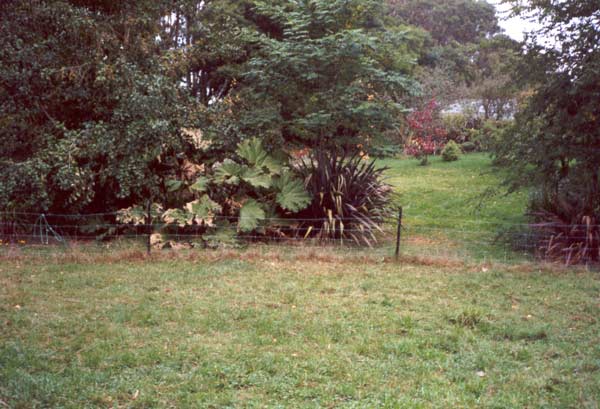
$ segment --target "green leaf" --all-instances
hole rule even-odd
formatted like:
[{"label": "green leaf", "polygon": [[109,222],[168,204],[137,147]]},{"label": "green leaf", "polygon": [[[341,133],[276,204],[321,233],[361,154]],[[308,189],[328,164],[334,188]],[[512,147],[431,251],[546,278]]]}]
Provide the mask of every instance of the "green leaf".
[{"label": "green leaf", "polygon": [[140,206],[133,206],[128,208],[119,210],[117,213],[117,220],[119,223],[130,224],[136,224],[134,225],[144,224],[147,216],[145,210]]},{"label": "green leaf", "polygon": [[243,173],[246,168],[240,165],[229,159],[225,159],[221,164],[216,167],[215,172],[215,176],[218,181],[229,184],[235,185],[239,184],[241,174]]},{"label": "green leaf", "polygon": [[277,159],[272,156],[269,155],[259,164],[256,165],[265,170],[268,170],[270,174],[276,175],[281,174],[284,168],[284,165]]},{"label": "green leaf", "polygon": [[168,224],[176,224],[181,227],[183,227],[187,225],[191,225],[193,221],[192,215],[180,209],[168,209],[163,215],[163,220]]},{"label": "green leaf", "polygon": [[[119,223],[130,224],[138,225],[147,223],[147,208],[140,206],[133,206],[128,208],[119,210],[117,213],[117,220]],[[151,208],[151,213],[150,215],[152,220],[158,219],[162,216],[163,212],[163,208],[160,204],[152,203]],[[101,224],[100,220],[95,224]]]},{"label": "green leaf", "polygon": [[269,155],[267,151],[264,148],[260,139],[256,138],[251,138],[240,143],[236,152],[239,156],[245,160],[252,166],[254,166],[260,170],[266,170],[270,173],[275,174],[279,174],[283,168],[283,164],[273,156]]},{"label": "green leaf", "polygon": [[209,179],[203,176],[200,176],[196,181],[196,182],[189,187],[190,190],[194,192],[202,193],[206,192],[207,187],[209,183]]},{"label": "green leaf", "polygon": [[301,180],[294,178],[292,174],[287,172],[276,180],[275,186],[279,191],[276,197],[276,201],[283,209],[295,212],[305,209],[311,202],[311,198],[305,188]]},{"label": "green leaf", "polygon": [[239,156],[247,161],[251,165],[257,165],[263,162],[267,156],[267,152],[263,149],[262,142],[257,138],[250,138],[238,144],[236,152]]},{"label": "green leaf", "polygon": [[265,212],[261,206],[256,200],[252,199],[248,199],[242,208],[241,207],[238,225],[238,229],[243,232],[250,232],[254,230],[259,226],[259,222],[265,219]]},{"label": "green leaf", "polygon": [[221,212],[222,209],[220,205],[209,198],[208,195],[203,195],[200,199],[190,202],[185,205],[185,208],[190,215],[192,216],[192,220],[199,224],[203,223],[207,225],[212,225],[214,221],[215,214]]},{"label": "green leaf", "polygon": [[165,183],[168,192],[174,192],[180,189],[183,185],[183,181],[177,180],[167,180]]},{"label": "green leaf", "polygon": [[242,179],[254,187],[259,187],[267,189],[272,186],[272,177],[263,173],[258,169],[253,169],[247,168],[241,176]]}]

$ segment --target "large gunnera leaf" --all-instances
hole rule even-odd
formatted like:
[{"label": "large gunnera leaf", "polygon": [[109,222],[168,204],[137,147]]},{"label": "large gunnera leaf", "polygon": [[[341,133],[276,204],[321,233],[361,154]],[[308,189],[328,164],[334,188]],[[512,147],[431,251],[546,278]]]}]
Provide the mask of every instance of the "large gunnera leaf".
[{"label": "large gunnera leaf", "polygon": [[280,174],[283,169],[283,164],[268,153],[264,148],[259,138],[252,138],[244,141],[239,144],[236,153],[252,166],[256,167],[257,169],[267,171],[271,174]]},{"label": "large gunnera leaf", "polygon": [[263,172],[257,169],[249,169],[251,168],[245,170],[241,176],[242,179],[254,187],[259,188],[259,187],[267,189],[272,186],[272,177],[263,173]]},{"label": "large gunnera leaf", "polygon": [[208,183],[209,185],[209,180],[208,178],[204,176],[199,176],[201,177],[198,177],[194,184],[192,184],[189,188],[192,192],[203,193],[207,192]]},{"label": "large gunnera leaf", "polygon": [[301,180],[293,177],[290,173],[286,172],[275,181],[275,186],[278,190],[276,197],[277,203],[284,209],[293,212],[298,212],[306,208],[311,202],[311,198],[304,187],[304,185]]},{"label": "large gunnera leaf", "polygon": [[264,220],[266,215],[264,210],[256,200],[252,199],[248,199],[241,209],[239,219],[238,225],[238,229],[243,232],[250,232],[254,230],[258,227],[261,220]]},{"label": "large gunnera leaf", "polygon": [[215,176],[218,182],[222,182],[233,185],[238,185],[239,183],[241,174],[242,174],[246,168],[240,165],[229,159],[227,159],[222,163],[216,166],[215,172]]},{"label": "large gunnera leaf", "polygon": [[209,198],[208,195],[204,195],[199,199],[186,204],[185,209],[192,215],[192,219],[198,224],[213,225],[215,214],[221,211],[221,206]]},{"label": "large gunnera leaf", "polygon": [[165,223],[170,224],[176,224],[181,227],[192,224],[193,219],[192,215],[180,209],[169,209],[164,213],[162,217]]}]

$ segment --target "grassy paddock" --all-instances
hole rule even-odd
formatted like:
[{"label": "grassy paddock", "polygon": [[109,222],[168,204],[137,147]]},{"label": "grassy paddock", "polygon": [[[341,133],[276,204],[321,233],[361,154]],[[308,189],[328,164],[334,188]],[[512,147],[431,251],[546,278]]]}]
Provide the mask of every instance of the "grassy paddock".
[{"label": "grassy paddock", "polygon": [[202,257],[182,254],[160,255],[148,261],[136,251],[113,258],[43,262],[26,257],[0,263],[0,405],[17,408],[44,407],[339,407],[343,408],[370,407],[477,407],[502,408],[547,407],[598,408],[600,393],[600,281],[597,274],[582,271],[546,269],[532,265],[517,267],[394,263],[374,258],[352,258],[301,251],[270,253],[255,250],[242,252],[213,252]]},{"label": "grassy paddock", "polygon": [[405,224],[409,228],[405,232],[406,243],[405,250],[408,254],[435,256],[439,258],[456,258],[461,259],[515,261],[519,262],[526,259],[529,255],[516,253],[511,246],[505,244],[510,241],[515,242],[526,230],[520,225],[526,222],[524,216],[527,200],[527,192],[508,195],[498,192],[490,196],[491,189],[499,187],[502,179],[501,171],[493,167],[488,154],[482,153],[462,155],[460,160],[455,162],[445,162],[439,157],[431,157],[429,166],[419,166],[416,159],[391,159],[379,160],[380,164],[389,167],[388,181],[400,195],[399,204],[403,204]]}]

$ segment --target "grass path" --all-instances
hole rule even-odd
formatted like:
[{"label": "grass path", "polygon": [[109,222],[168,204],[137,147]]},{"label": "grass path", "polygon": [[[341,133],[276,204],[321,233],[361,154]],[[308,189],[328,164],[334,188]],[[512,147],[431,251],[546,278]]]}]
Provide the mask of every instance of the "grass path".
[{"label": "grass path", "polygon": [[521,233],[518,225],[525,222],[526,192],[510,195],[499,194],[489,197],[484,196],[490,188],[497,188],[501,182],[500,171],[491,166],[491,160],[485,153],[463,155],[460,160],[455,162],[443,162],[440,157],[431,158],[429,167],[419,166],[415,159],[386,159],[378,162],[390,168],[387,174],[389,183],[393,185],[400,196],[399,202],[403,205],[406,225],[412,227],[413,235],[420,238],[410,251],[418,251],[419,245],[433,248],[437,251],[442,247],[450,250],[461,256],[471,256],[479,258],[489,254],[492,258],[507,257],[509,250],[504,246],[494,243],[500,232],[508,232],[512,235]]},{"label": "grass path", "polygon": [[388,182],[393,185],[401,196],[400,201],[403,205],[408,219],[416,223],[442,227],[457,227],[489,229],[502,225],[525,222],[523,215],[526,203],[526,197],[524,193],[506,196],[500,195],[485,199],[483,195],[490,188],[498,187],[501,181],[500,171],[492,166],[490,158],[484,153],[462,155],[461,160],[454,162],[443,162],[440,157],[431,158],[429,166],[419,166],[417,160],[409,159],[402,160],[390,159],[378,161],[391,169],[388,172]]}]

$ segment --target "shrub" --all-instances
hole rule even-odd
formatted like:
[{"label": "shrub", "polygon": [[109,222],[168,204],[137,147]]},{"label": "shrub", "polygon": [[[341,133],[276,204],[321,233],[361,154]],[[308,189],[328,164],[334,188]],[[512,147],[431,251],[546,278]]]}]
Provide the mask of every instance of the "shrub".
[{"label": "shrub", "polygon": [[439,113],[439,106],[434,98],[426,106],[411,113],[408,118],[408,123],[410,130],[411,138],[405,149],[407,154],[421,160],[420,164],[424,166],[428,164],[428,156],[438,153],[441,147],[446,140],[446,132],[441,121]]},{"label": "shrub", "polygon": [[[206,241],[214,241],[232,237],[236,234],[255,237],[262,236],[272,236],[283,237],[291,230],[284,219],[309,206],[311,198],[305,190],[302,178],[298,176],[286,160],[280,159],[277,152],[270,154],[258,138],[250,138],[238,144],[235,159],[228,159],[215,165],[205,173],[191,182],[175,179],[167,181],[166,188],[173,196],[177,196],[183,204],[157,213],[156,218],[165,224],[163,230],[173,229],[178,232],[208,233]],[[138,206],[122,210],[119,219],[121,223],[134,225],[144,223],[144,210]]]},{"label": "shrub", "polygon": [[449,141],[444,148],[442,152],[442,159],[447,162],[457,161],[458,160],[461,153],[461,149],[457,143],[453,141]]},{"label": "shrub", "polygon": [[584,200],[585,195],[577,189],[574,182],[565,179],[557,190],[552,191],[548,189],[541,190],[531,198],[530,215],[533,220],[530,226],[536,243],[536,249],[539,255],[545,259],[553,261],[561,261],[568,265],[580,263],[600,263],[600,213],[598,204],[599,200],[595,197],[596,206],[591,205]]},{"label": "shrub", "polygon": [[402,147],[398,144],[383,144],[381,145],[377,145],[372,147],[369,151],[372,156],[379,158],[384,158],[395,157],[402,152]]},{"label": "shrub", "polygon": [[482,127],[474,132],[473,131],[472,140],[477,145],[479,150],[486,151],[491,151],[495,150],[497,145],[502,143],[503,137],[503,133],[511,122],[509,121],[503,121],[489,120],[484,123]]},{"label": "shrub", "polygon": [[320,239],[333,239],[350,240],[359,245],[372,246],[377,240],[376,233],[382,231],[381,227],[390,214],[392,199],[392,188],[383,181],[383,173],[387,168],[376,168],[374,161],[367,161],[357,154],[351,156],[346,154],[339,156],[332,152],[317,151],[311,159],[301,164],[299,169],[305,178],[305,186],[312,198],[312,203],[299,216],[304,219],[318,219],[302,222],[302,231],[305,237],[314,237]]},{"label": "shrub", "polygon": [[474,152],[477,150],[477,146],[474,142],[469,141],[462,143],[460,146],[462,151],[466,153]]},{"label": "shrub", "polygon": [[453,140],[459,144],[471,141],[474,130],[480,129],[482,125],[482,119],[474,114],[470,115],[461,113],[459,114],[447,114],[442,117],[443,125],[447,132],[447,136],[448,140]]}]

